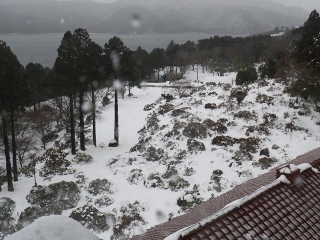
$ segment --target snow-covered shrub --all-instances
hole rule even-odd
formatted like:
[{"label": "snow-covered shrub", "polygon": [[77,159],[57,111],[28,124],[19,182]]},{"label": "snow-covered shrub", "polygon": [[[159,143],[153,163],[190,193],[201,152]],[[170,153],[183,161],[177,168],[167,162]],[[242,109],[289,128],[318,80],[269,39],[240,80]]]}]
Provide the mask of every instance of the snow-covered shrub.
[{"label": "snow-covered shrub", "polygon": [[217,96],[218,94],[216,92],[212,91],[213,92],[209,92],[208,95],[209,96]]},{"label": "snow-covered shrub", "polygon": [[203,201],[203,197],[202,199],[201,196],[199,192],[198,185],[194,185],[193,189],[191,190],[185,191],[182,197],[179,197],[177,200],[177,205],[184,211],[193,207],[199,204]]},{"label": "snow-covered shrub", "polygon": [[178,190],[186,188],[190,186],[190,183],[181,177],[177,175],[173,176],[172,176],[169,181],[169,188],[173,191],[178,191]]},{"label": "snow-covered shrub", "polygon": [[260,138],[256,137],[250,137],[246,138],[241,138],[236,141],[241,144],[239,145],[240,150],[245,152],[256,153],[258,148],[259,148],[260,142],[261,141]]},{"label": "snow-covered shrub", "polygon": [[239,162],[244,161],[252,160],[253,158],[252,154],[249,152],[241,150],[237,150],[239,151],[236,151],[234,155],[232,156],[232,160],[233,159]]},{"label": "snow-covered shrub", "polygon": [[159,114],[163,115],[175,109],[175,106],[173,104],[167,103],[166,104],[159,106],[158,111]]},{"label": "snow-covered shrub", "polygon": [[221,86],[224,91],[229,91],[232,87],[232,85],[228,83],[225,84],[223,83],[222,82]]},{"label": "snow-covered shrub", "polygon": [[191,167],[186,167],[184,171],[184,174],[182,175],[187,176],[192,176],[195,172],[195,170]]},{"label": "snow-covered shrub", "polygon": [[300,110],[298,112],[299,115],[302,116],[309,116],[311,115],[311,111],[309,106],[307,104],[303,104],[300,106]]},{"label": "snow-covered shrub", "polygon": [[157,172],[155,173],[153,173],[149,174],[148,178],[144,181],[144,185],[149,188],[164,188],[164,183],[161,177],[161,174]]},{"label": "snow-covered shrub", "polygon": [[240,118],[246,120],[244,121],[257,120],[257,116],[255,112],[251,112],[246,110],[242,111],[240,111],[234,114],[235,119],[236,118]]},{"label": "snow-covered shrub", "polygon": [[42,207],[48,207],[48,211],[51,211],[50,207],[64,210],[74,208],[77,204],[80,199],[80,191],[75,182],[68,182],[62,181],[57,183],[51,184],[47,186],[42,186],[38,185],[37,187],[33,187],[29,194],[25,197],[30,204]]},{"label": "snow-covered shrub", "polygon": [[208,82],[207,81],[206,86],[211,86],[215,87],[217,84],[214,82]]},{"label": "snow-covered shrub", "polygon": [[258,167],[260,167],[262,170],[267,169],[272,166],[275,162],[276,162],[278,161],[274,158],[265,157],[261,158],[256,162],[253,163],[253,166]]},{"label": "snow-covered shrub", "polygon": [[97,179],[92,181],[91,181],[88,186],[88,189],[87,189],[89,193],[95,196],[102,193],[108,193],[112,194],[113,192],[111,188],[113,184],[108,180],[106,179]]},{"label": "snow-covered shrub", "polygon": [[128,178],[127,179],[130,184],[137,184],[142,181],[144,180],[143,177],[142,170],[140,169],[132,169],[130,172],[130,174]]},{"label": "snow-covered shrub", "polygon": [[229,136],[217,136],[213,138],[211,142],[213,144],[211,145],[224,146],[233,146],[236,142],[237,141],[233,138]]},{"label": "snow-covered shrub", "polygon": [[147,118],[146,130],[151,134],[155,134],[159,129],[159,124],[160,120],[158,118],[156,114],[152,114],[151,116]]},{"label": "snow-covered shrub", "polygon": [[176,178],[174,177],[178,176],[178,172],[175,167],[176,166],[168,165],[167,168],[166,172],[162,175],[163,178],[167,179]]},{"label": "snow-covered shrub", "polygon": [[246,135],[249,136],[251,135],[249,134],[256,132],[260,135],[262,134],[269,135],[270,135],[270,132],[268,128],[263,124],[260,124],[256,126],[249,126],[246,131]]},{"label": "snow-covered shrub", "polygon": [[205,103],[205,107],[204,105],[205,109],[209,109],[213,110],[217,108],[217,105],[214,103],[207,103],[206,105]]},{"label": "snow-covered shrub", "polygon": [[104,107],[110,103],[110,100],[107,93],[102,99],[101,103],[103,106]]},{"label": "snow-covered shrub", "polygon": [[80,207],[72,211],[72,212],[69,217],[79,222],[85,227],[98,233],[107,231],[110,227],[110,223],[115,222],[115,218],[114,215],[101,212],[97,209],[94,207],[90,205],[85,205],[82,207]]},{"label": "snow-covered shrub", "polygon": [[104,197],[97,198],[94,203],[100,208],[102,207],[106,207],[111,205],[115,202],[114,201],[113,199],[108,197],[109,196],[102,196]]},{"label": "snow-covered shrub", "polygon": [[32,207],[28,207],[22,211],[19,217],[18,222],[16,226],[17,230],[19,230],[29,225],[37,219],[43,216],[56,215],[61,215],[62,211],[62,209],[60,208],[54,208],[46,206],[45,207],[31,206]]},{"label": "snow-covered shrub", "polygon": [[218,134],[222,134],[226,133],[228,129],[223,123],[224,122],[225,122],[223,118],[221,122],[220,119],[216,122],[210,119],[205,119],[207,120],[204,120],[203,124],[206,126],[211,130],[217,133]]},{"label": "snow-covered shrub", "polygon": [[142,153],[143,152],[146,150],[146,146],[145,146],[147,142],[145,139],[140,139],[139,142],[130,149],[130,152],[134,152],[137,151]]},{"label": "snow-covered shrub", "polygon": [[172,111],[171,114],[172,117],[176,117],[187,118],[192,114],[186,111],[187,110],[191,108],[189,107],[185,107],[183,108],[177,109]]},{"label": "snow-covered shrub", "polygon": [[131,203],[126,206],[122,206],[120,209],[119,213],[116,220],[116,223],[113,227],[113,234],[110,239],[113,240],[127,239],[129,238],[131,234],[131,230],[133,229],[141,226],[147,224],[147,223],[142,217],[140,214],[143,211],[145,211],[145,208],[137,201],[135,201],[132,205]]},{"label": "snow-covered shrub", "polygon": [[0,238],[2,234],[4,236],[10,234],[11,234],[15,231],[14,228],[14,222],[13,213],[16,206],[15,202],[11,199],[7,197],[4,197],[0,198]]},{"label": "snow-covered shrub", "polygon": [[206,97],[206,93],[204,92],[199,92],[199,97]]},{"label": "snow-covered shrub", "polygon": [[46,179],[50,179],[56,175],[63,175],[72,174],[76,171],[73,169],[68,168],[71,164],[72,163],[64,158],[68,155],[67,154],[62,148],[49,148],[41,157],[37,158],[37,161],[41,162],[45,162],[39,173],[40,176],[45,178]]},{"label": "snow-covered shrub", "polygon": [[221,176],[223,173],[224,172],[218,169],[217,169],[215,170],[214,170],[212,174],[210,179],[212,180],[209,183],[208,189],[209,191],[216,190],[217,192],[221,192],[221,191],[223,187],[221,182],[222,178]]},{"label": "snow-covered shrub", "polygon": [[187,143],[188,149],[189,152],[193,153],[197,153],[199,151],[204,151],[206,150],[205,145],[201,142],[198,141],[194,139],[188,139]]},{"label": "snow-covered shrub", "polygon": [[158,161],[166,159],[167,157],[163,149],[162,148],[158,148],[158,149],[152,146],[150,146],[143,155],[144,158],[148,161]]},{"label": "snow-covered shrub", "polygon": [[207,135],[207,131],[205,126],[200,123],[195,122],[191,122],[185,127],[183,131],[183,135],[189,138],[199,138],[201,139],[206,138]]},{"label": "snow-covered shrub", "polygon": [[274,97],[269,96],[264,94],[258,94],[258,96],[256,98],[256,102],[261,104],[263,103],[267,103],[268,105],[273,104]]},{"label": "snow-covered shrub", "polygon": [[187,151],[185,150],[179,150],[181,151],[177,151],[179,152],[173,157],[178,160],[182,160],[182,159],[186,158],[187,154]]},{"label": "snow-covered shrub", "polygon": [[89,163],[93,161],[93,160],[92,156],[84,153],[76,153],[76,155],[73,159],[72,161],[78,163],[82,164],[85,163]]},{"label": "snow-covered shrub", "polygon": [[269,149],[268,148],[264,148],[266,149],[262,149],[260,152],[260,155],[263,155],[269,157],[270,156]]},{"label": "snow-covered shrub", "polygon": [[148,104],[144,106],[143,110],[146,111],[151,111],[149,110],[155,109],[153,108],[157,105],[154,103],[150,103],[152,104]]},{"label": "snow-covered shrub", "polygon": [[180,135],[183,128],[186,127],[187,124],[183,122],[177,121],[175,121],[174,125],[171,131],[165,134],[165,137],[171,137],[175,136]]},{"label": "snow-covered shrub", "polygon": [[83,172],[78,172],[80,173],[77,173],[73,176],[78,179],[76,182],[76,183],[81,185],[85,184],[86,180],[85,175],[84,176]]}]

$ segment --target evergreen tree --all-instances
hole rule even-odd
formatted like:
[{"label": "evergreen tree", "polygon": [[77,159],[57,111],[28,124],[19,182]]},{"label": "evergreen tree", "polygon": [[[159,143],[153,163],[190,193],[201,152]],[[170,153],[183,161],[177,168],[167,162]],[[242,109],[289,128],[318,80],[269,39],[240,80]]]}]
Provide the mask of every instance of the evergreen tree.
[{"label": "evergreen tree", "polygon": [[[28,103],[28,99],[29,93],[23,77],[24,70],[17,58],[12,52],[5,42],[0,41],[0,90],[0,108],[2,123],[3,131],[3,135],[5,150],[6,164],[8,187],[8,191],[12,191],[14,190],[12,182],[10,155],[9,151],[8,128],[8,121],[9,113],[11,113],[11,118],[13,122],[13,115],[16,110]],[[15,146],[13,147],[14,152],[13,153],[14,157],[13,161],[14,171],[14,176],[15,180],[18,180],[17,169]],[[14,124],[11,127],[13,135],[13,144],[15,145],[15,141]]]},{"label": "evergreen tree", "polygon": [[69,99],[70,124],[71,144],[71,151],[74,156],[76,153],[75,135],[74,118],[74,106],[73,99],[75,96],[79,79],[78,67],[79,55],[76,42],[71,32],[67,31],[64,36],[58,49],[58,56],[56,59],[54,66],[54,71],[57,76],[55,84],[61,88],[61,93],[68,95]]},{"label": "evergreen tree", "polygon": [[28,63],[25,69],[26,78],[28,85],[28,87],[31,93],[32,97],[32,101],[34,109],[35,112],[37,110],[36,105],[37,102],[40,102],[40,93],[43,89],[42,79],[45,73],[45,71],[42,65],[38,63]]}]

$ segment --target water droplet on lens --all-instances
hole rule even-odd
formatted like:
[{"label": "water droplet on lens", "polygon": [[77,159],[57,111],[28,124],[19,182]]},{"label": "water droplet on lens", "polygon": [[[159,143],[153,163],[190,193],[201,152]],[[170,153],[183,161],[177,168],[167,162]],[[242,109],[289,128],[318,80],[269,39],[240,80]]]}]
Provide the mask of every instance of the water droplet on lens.
[{"label": "water droplet on lens", "polygon": [[139,14],[135,13],[132,15],[131,22],[131,26],[136,29],[141,27],[141,18]]},{"label": "water droplet on lens", "polygon": [[110,54],[110,58],[112,61],[114,70],[118,71],[119,69],[120,71],[120,58],[117,52],[116,51],[112,51]]},{"label": "water droplet on lens", "polygon": [[93,110],[93,106],[91,102],[87,102],[83,103],[81,107],[84,112],[91,112]]}]

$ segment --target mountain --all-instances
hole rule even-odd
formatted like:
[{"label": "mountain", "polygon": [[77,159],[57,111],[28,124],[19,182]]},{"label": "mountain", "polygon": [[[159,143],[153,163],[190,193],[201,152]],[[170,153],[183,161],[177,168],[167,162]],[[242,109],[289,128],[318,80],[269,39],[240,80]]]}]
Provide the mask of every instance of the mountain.
[{"label": "mountain", "polygon": [[[226,1],[218,0],[211,1],[207,0],[179,0],[175,1],[167,0],[160,1],[156,0],[135,0],[129,1],[123,0],[119,0],[115,2],[102,4],[89,0],[59,1],[55,0],[28,0],[21,3],[14,1],[0,0],[0,33],[44,33],[63,32],[81,27],[86,29],[90,32],[127,34],[134,33],[173,33],[196,32],[223,33],[256,33],[265,32],[275,28],[275,27],[300,25],[308,18],[308,12],[300,8],[286,7],[280,4],[265,0],[260,1],[246,0],[237,1],[233,0]],[[132,25],[133,16],[142,22],[140,27],[135,29]]]}]

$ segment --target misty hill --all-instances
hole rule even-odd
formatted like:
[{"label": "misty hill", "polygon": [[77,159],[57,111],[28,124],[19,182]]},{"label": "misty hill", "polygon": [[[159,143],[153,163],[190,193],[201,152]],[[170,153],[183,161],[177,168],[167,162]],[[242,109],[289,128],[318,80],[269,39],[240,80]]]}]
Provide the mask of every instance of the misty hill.
[{"label": "misty hill", "polygon": [[[99,3],[88,0],[76,1],[63,1],[49,0],[45,1],[35,0],[30,0],[20,3],[14,1],[0,0],[0,33],[50,33],[63,32],[81,27],[86,28],[89,32],[112,33],[139,33],[143,34],[148,33],[173,33],[196,32],[223,33],[256,33],[268,31],[278,26],[289,26],[300,25],[308,18],[308,12],[300,8],[286,7],[280,4],[264,0],[260,1],[248,0],[233,1],[211,0],[181,0],[173,1],[165,0],[161,1],[153,0],[133,0],[129,1],[123,0],[118,0],[117,2],[106,4]],[[131,22],[133,14],[138,20],[141,19],[141,26],[138,28],[133,28]]]}]

